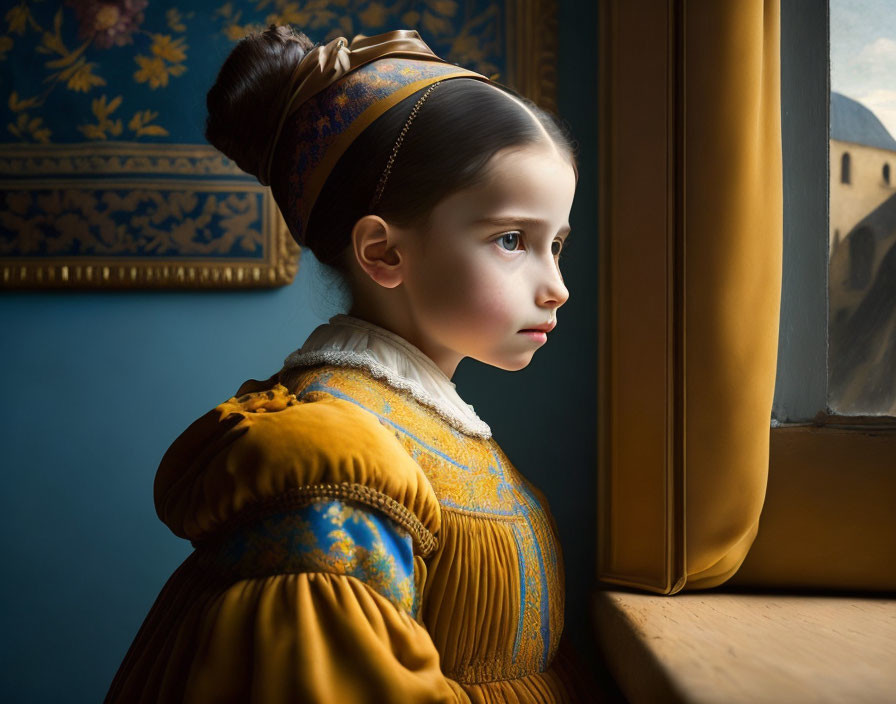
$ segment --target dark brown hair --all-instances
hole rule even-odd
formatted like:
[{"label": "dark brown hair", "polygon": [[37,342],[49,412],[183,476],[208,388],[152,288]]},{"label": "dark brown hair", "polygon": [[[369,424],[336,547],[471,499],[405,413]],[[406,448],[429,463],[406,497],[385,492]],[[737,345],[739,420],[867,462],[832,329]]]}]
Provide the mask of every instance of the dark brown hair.
[{"label": "dark brown hair", "polygon": [[[468,78],[452,78],[436,86],[418,112],[399,149],[383,193],[373,212],[399,227],[424,227],[433,208],[445,197],[483,182],[488,177],[487,163],[501,149],[545,143],[545,133],[559,150],[567,155],[577,174],[576,146],[565,123],[508,87]],[[232,49],[207,96],[206,139],[247,172],[257,176],[261,167],[259,160],[288,97],[284,87],[297,63],[316,46],[306,35],[287,26],[270,26],[266,31],[246,36]],[[399,102],[365,129],[341,156],[320,192],[306,227],[306,244],[318,260],[345,276],[342,254],[348,245],[355,222],[366,214],[396,140],[417,100],[427,88],[422,89]],[[530,110],[533,116],[507,95],[512,95]]]}]

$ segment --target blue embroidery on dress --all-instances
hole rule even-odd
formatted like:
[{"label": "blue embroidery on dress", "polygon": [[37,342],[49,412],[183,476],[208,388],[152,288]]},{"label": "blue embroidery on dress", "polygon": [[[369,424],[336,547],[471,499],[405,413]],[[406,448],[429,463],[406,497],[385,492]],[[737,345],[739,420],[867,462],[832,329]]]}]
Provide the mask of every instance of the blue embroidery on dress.
[{"label": "blue embroidery on dress", "polygon": [[[548,584],[544,558],[541,548],[541,543],[533,533],[532,540],[536,549],[540,579],[539,587],[541,592],[540,599],[540,630],[543,642],[542,666],[546,669],[550,642],[550,622],[549,603],[547,589]],[[521,484],[518,488],[525,496],[530,504],[536,506],[540,505],[538,500],[525,485]],[[551,545],[551,556],[552,560],[556,559],[553,553],[553,545]]]},{"label": "blue embroidery on dress", "polygon": [[518,551],[521,557],[518,561],[520,588],[520,609],[517,628],[512,655],[512,661],[516,662],[523,634],[526,590],[527,586],[526,579],[524,561],[520,547],[523,543],[523,539],[518,526],[515,524],[511,524],[511,528],[518,547]]},{"label": "blue embroidery on dress", "polygon": [[245,577],[287,573],[324,572],[355,577],[416,618],[419,605],[415,585],[412,540],[410,535],[385,515],[362,506],[339,500],[319,500],[295,510],[278,513],[238,530],[215,549],[214,559],[217,564]]},{"label": "blue embroidery on dress", "polygon": [[470,467],[459,463],[451,457],[426,443],[420,438],[392,420],[369,408],[352,397],[338,390],[326,385],[324,380],[309,384],[303,392],[303,396],[307,393],[313,391],[322,391],[336,398],[348,401],[371,413],[395,428],[400,430],[413,439],[422,447],[458,468],[467,471],[471,471]]},{"label": "blue embroidery on dress", "polygon": [[[529,507],[541,505],[524,484],[520,483],[515,489],[524,496],[524,501],[516,500],[519,513],[526,517],[525,525],[528,534],[524,535],[519,525],[513,525],[513,532],[520,557],[520,599],[521,609],[517,631],[517,639],[514,645],[513,658],[515,662],[520,647],[524,624],[528,612],[537,607],[538,617],[537,631],[531,628],[526,630],[527,637],[532,640],[539,634],[542,642],[540,648],[542,668],[546,668],[550,645],[550,614],[547,576],[539,539],[532,525]],[[493,450],[492,455],[496,463],[501,466],[500,459]],[[534,555],[530,553],[534,545]]]},{"label": "blue embroidery on dress", "polygon": [[[455,467],[467,472],[474,471],[471,467],[460,462],[429,444],[403,426],[369,408],[351,396],[326,384],[329,374],[319,380],[311,383],[304,389],[300,398],[310,392],[323,392],[336,398],[350,402],[376,416],[382,423],[386,423],[415,441],[420,448],[436,456]],[[512,510],[506,511],[501,511],[491,508],[486,511],[480,510],[473,506],[457,504],[441,496],[439,502],[448,507],[484,513],[488,515],[513,516],[518,514]],[[490,466],[488,471],[501,476],[501,482],[497,488],[498,494],[503,497],[505,492],[511,489],[498,462],[498,469],[494,469]],[[413,459],[417,460],[412,454]]]}]

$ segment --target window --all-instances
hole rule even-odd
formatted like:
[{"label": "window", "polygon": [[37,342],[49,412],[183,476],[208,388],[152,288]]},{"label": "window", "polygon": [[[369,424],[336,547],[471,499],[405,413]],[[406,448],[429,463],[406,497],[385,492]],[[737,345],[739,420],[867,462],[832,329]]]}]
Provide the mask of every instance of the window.
[{"label": "window", "polygon": [[831,246],[829,252],[829,288],[828,407],[837,414],[870,415],[896,415],[896,276],[892,263],[896,255],[896,195],[890,187],[889,159],[896,158],[896,82],[896,0],[830,0],[830,149],[833,166],[835,155],[840,154],[840,183],[831,178],[829,195]]},{"label": "window", "polygon": [[[842,152],[849,151],[852,184],[865,177],[880,183],[882,160],[859,164],[854,145],[830,153],[829,31],[827,7],[810,14],[798,0],[781,3],[781,72],[777,72],[775,47],[774,2],[769,17],[742,3],[704,3],[693,24],[682,3],[656,4],[613,0],[601,4],[600,221],[599,486],[598,569],[601,580],[666,594],[716,585],[734,570],[753,586],[867,587],[896,585],[891,499],[895,485],[896,427],[891,418],[850,418],[828,413],[828,227],[847,250],[846,231],[828,216],[828,193],[839,182]],[[891,270],[875,245],[869,279]],[[719,215],[735,208],[739,227],[718,228]],[[719,178],[724,172],[759,176],[748,189],[735,179]],[[773,372],[775,414],[769,431],[767,405]],[[742,37],[756,51],[720,51]],[[759,105],[780,109],[780,140],[775,115],[752,111]],[[768,305],[779,294],[780,253],[784,254],[779,310]],[[729,60],[724,70],[702,70],[718,58]],[[770,139],[755,139],[756,127],[768,127]],[[719,147],[743,142],[755,148],[733,150]],[[745,120],[730,119],[735,102]],[[742,567],[732,560],[749,550]],[[768,222],[749,221],[771,211]],[[769,101],[752,97],[764,90]],[[848,285],[850,270],[839,272]]]}]

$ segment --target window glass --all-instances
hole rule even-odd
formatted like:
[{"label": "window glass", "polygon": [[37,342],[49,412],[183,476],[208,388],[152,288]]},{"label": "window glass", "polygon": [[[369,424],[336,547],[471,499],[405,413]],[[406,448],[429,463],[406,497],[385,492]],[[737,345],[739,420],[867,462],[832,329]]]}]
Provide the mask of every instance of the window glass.
[{"label": "window glass", "polygon": [[830,0],[830,158],[828,406],[837,414],[896,415],[896,177],[896,0]]}]

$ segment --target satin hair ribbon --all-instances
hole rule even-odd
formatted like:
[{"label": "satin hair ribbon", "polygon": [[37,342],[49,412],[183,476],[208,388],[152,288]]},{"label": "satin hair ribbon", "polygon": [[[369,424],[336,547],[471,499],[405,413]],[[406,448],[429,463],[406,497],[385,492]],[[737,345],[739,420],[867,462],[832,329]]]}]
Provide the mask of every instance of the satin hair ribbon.
[{"label": "satin hair ribbon", "polygon": [[453,78],[470,78],[501,86],[484,75],[444,60],[434,54],[414,30],[397,30],[373,36],[356,35],[350,44],[341,37],[310,51],[295,68],[287,90],[290,96],[279,119],[278,126],[261,161],[264,172],[258,177],[263,186],[270,185],[272,195],[295,241],[302,247],[305,243],[305,235],[317,197],[341,156],[369,125],[402,100],[434,83]]},{"label": "satin hair ribbon", "polygon": [[269,186],[271,166],[283,126],[289,116],[311,97],[332,84],[348,73],[370,62],[382,57],[398,55],[448,63],[436,55],[422,39],[417,30],[393,30],[373,36],[358,34],[349,43],[343,35],[309,51],[297,65],[287,84],[294,87],[282,113],[272,139],[265,153],[264,170],[259,179],[262,185]]}]

